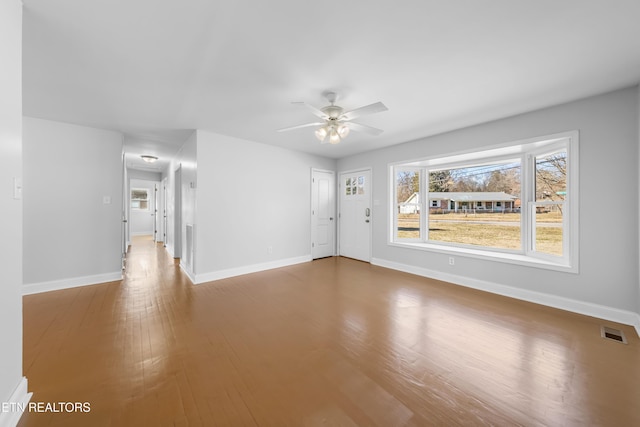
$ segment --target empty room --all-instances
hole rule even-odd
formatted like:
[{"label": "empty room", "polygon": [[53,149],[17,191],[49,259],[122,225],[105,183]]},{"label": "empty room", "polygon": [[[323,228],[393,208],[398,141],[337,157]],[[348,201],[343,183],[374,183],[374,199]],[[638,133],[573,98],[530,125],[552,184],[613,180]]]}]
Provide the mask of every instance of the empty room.
[{"label": "empty room", "polygon": [[4,323],[0,361],[0,426],[399,426],[462,425],[531,426],[640,426],[640,39],[639,2],[463,0],[450,1],[364,2],[109,0],[0,0],[0,170],[4,276],[0,288],[0,318]]}]

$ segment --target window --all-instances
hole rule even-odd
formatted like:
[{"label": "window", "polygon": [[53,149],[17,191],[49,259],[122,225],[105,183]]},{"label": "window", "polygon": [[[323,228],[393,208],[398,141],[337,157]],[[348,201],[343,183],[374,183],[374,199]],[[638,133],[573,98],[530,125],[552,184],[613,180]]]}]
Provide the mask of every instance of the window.
[{"label": "window", "polygon": [[344,187],[345,191],[345,196],[351,196],[364,195],[365,181],[364,183],[365,176],[353,176],[345,178],[345,183]]},{"label": "window", "polygon": [[[429,200],[448,198],[452,203],[452,208],[445,210],[430,210],[428,222],[428,241],[439,242],[504,249],[521,249],[521,234],[520,213],[516,207],[516,201],[520,199],[520,186],[521,163],[519,157],[487,163],[471,164],[459,167],[429,170]],[[485,209],[483,202],[492,202],[492,209]]]},{"label": "window", "polygon": [[396,216],[397,220],[396,237],[399,239],[419,239],[421,236],[420,213],[420,188],[421,172],[417,170],[397,168],[396,173]]},{"label": "window", "polygon": [[563,237],[563,225],[564,221],[563,214],[567,192],[567,182],[566,178],[567,166],[567,152],[562,148],[549,153],[535,156],[535,200],[532,204],[532,214],[535,218],[535,226],[532,231],[533,235],[532,242],[533,250],[542,254],[562,257],[564,252]]},{"label": "window", "polygon": [[131,191],[131,210],[142,210],[146,211],[149,210],[149,200],[148,189],[134,188]]},{"label": "window", "polygon": [[434,158],[421,159],[390,165],[391,189],[393,202],[390,229],[390,244],[419,249],[461,253],[476,257],[486,257],[511,262],[577,272],[577,201],[578,135],[576,131],[563,134],[500,146],[479,151]]}]

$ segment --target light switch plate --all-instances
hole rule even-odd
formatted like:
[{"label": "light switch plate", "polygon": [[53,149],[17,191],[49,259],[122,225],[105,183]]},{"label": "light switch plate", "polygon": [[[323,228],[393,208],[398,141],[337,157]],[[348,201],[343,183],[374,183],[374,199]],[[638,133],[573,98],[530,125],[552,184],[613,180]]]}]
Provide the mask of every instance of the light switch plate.
[{"label": "light switch plate", "polygon": [[23,188],[22,183],[22,179],[20,178],[14,177],[13,180],[14,193],[13,198],[17,200],[22,199],[22,192]]}]

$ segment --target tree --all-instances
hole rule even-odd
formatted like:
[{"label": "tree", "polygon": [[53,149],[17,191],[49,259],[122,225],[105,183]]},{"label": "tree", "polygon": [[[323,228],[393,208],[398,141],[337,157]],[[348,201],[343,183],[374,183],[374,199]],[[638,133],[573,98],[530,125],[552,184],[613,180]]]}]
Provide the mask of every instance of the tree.
[{"label": "tree", "polygon": [[520,194],[520,187],[519,168],[510,167],[502,170],[495,170],[491,172],[488,178],[485,182],[484,191],[497,192],[504,192],[504,193],[516,196]]},{"label": "tree", "polygon": [[450,170],[442,170],[440,171],[430,172],[429,181],[429,192],[449,192],[454,185]]},{"label": "tree", "polygon": [[536,200],[564,200],[566,189],[566,152],[560,152],[540,158],[536,158]]},{"label": "tree", "polygon": [[401,203],[405,201],[414,193],[419,191],[420,175],[419,171],[397,171],[397,191],[397,203]]}]

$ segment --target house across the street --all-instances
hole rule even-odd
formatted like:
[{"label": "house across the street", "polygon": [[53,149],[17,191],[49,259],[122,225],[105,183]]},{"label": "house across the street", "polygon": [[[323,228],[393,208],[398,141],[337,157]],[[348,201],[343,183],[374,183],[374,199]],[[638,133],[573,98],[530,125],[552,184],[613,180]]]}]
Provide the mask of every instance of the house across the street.
[{"label": "house across the street", "polygon": [[[516,203],[517,197],[508,194],[504,192],[429,192],[429,207],[430,211],[457,212],[477,211],[484,212],[511,212],[520,210]],[[399,205],[399,213],[407,214],[418,213],[420,210],[420,196],[418,192],[415,192],[404,202]]]}]

